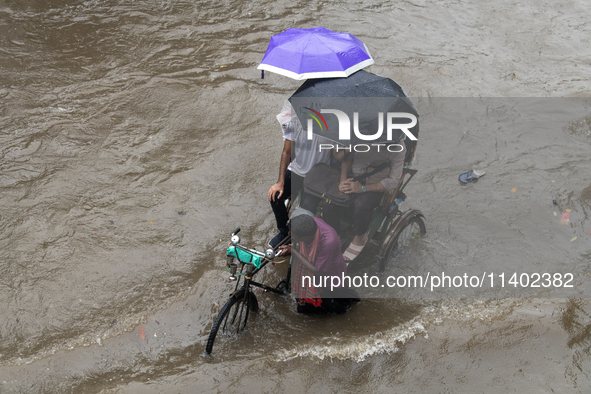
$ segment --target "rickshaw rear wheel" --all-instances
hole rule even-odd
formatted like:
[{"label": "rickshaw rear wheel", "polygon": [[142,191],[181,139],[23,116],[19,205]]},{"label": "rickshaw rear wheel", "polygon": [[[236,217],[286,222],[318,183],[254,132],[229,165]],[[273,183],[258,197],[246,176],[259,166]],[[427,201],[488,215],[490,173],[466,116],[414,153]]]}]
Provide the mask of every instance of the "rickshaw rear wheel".
[{"label": "rickshaw rear wheel", "polygon": [[380,272],[384,271],[386,263],[393,253],[401,246],[406,246],[413,240],[417,238],[423,238],[426,234],[426,227],[422,218],[418,215],[411,218],[403,225],[387,250],[380,264]]}]

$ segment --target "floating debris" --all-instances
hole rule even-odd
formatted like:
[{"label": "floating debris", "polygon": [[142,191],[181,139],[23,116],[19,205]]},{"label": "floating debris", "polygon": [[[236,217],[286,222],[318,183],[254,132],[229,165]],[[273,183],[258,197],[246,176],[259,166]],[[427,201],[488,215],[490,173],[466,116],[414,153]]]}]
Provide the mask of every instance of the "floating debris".
[{"label": "floating debris", "polygon": [[570,220],[570,214],[567,212],[562,212],[561,217],[561,224],[565,225],[569,224]]},{"label": "floating debris", "polygon": [[511,193],[515,193],[517,190],[517,188],[512,188],[511,191]]},{"label": "floating debris", "polygon": [[140,338],[143,340],[147,337],[146,336],[144,332],[144,328],[143,327],[139,327],[138,331],[139,333]]},{"label": "floating debris", "polygon": [[470,183],[485,175],[485,171],[473,169],[473,170],[460,174],[458,178],[460,182],[465,183]]},{"label": "floating debris", "polygon": [[184,211],[180,211],[177,213],[181,216],[185,215],[185,212]]}]

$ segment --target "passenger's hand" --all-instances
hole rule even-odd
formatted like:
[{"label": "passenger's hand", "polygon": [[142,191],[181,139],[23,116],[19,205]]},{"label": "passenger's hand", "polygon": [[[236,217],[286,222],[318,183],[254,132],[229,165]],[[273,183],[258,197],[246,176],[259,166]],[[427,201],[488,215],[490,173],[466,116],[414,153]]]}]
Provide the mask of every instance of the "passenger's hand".
[{"label": "passenger's hand", "polygon": [[268,192],[268,197],[269,201],[275,201],[275,196],[279,191],[277,198],[280,198],[283,194],[283,184],[277,183],[273,185],[272,185]]},{"label": "passenger's hand", "polygon": [[351,178],[347,180],[342,182],[339,186],[339,190],[344,193],[348,194],[353,193],[361,193],[361,185],[359,182],[355,181]]},{"label": "passenger's hand", "polygon": [[341,181],[339,184],[339,191],[344,192],[345,192],[345,182],[349,182],[347,181]]},{"label": "passenger's hand", "polygon": [[279,247],[280,255],[283,256],[291,255],[291,245],[284,245]]},{"label": "passenger's hand", "polygon": [[348,179],[342,180],[339,185],[339,189],[340,191],[345,193],[349,191],[351,187],[351,184],[353,180],[354,179],[350,178]]}]

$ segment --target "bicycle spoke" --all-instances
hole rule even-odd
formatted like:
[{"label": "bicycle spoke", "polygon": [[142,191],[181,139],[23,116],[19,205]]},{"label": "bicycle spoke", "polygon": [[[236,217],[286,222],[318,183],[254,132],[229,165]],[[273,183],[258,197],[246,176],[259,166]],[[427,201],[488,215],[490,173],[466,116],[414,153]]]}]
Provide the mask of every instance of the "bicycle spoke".
[{"label": "bicycle spoke", "polygon": [[384,258],[382,260],[380,266],[380,272],[383,272],[387,261],[397,260],[408,254],[418,245],[416,240],[423,238],[426,233],[424,222],[420,217],[415,216],[405,223],[387,251]]},{"label": "bicycle spoke", "polygon": [[239,306],[240,310],[239,318],[236,325],[236,332],[237,334],[240,333],[242,324],[242,315],[244,306],[246,303],[244,298],[243,297],[240,307]]},{"label": "bicycle spoke", "polygon": [[229,312],[228,314],[226,314],[223,325],[222,326],[222,332],[225,332],[227,327],[228,318],[230,314]]},{"label": "bicycle spoke", "polygon": [[249,292],[248,294],[248,298],[245,298],[245,302],[246,308],[245,314],[244,321],[241,328],[241,331],[245,329],[246,325],[249,315],[251,308],[251,301],[253,300],[250,298],[255,296],[253,295]]},{"label": "bicycle spoke", "polygon": [[421,231],[419,225],[416,223],[412,223],[412,224],[403,229],[403,230],[399,236],[399,240],[398,245],[404,247],[408,246],[413,240],[413,239],[421,237]]},{"label": "bicycle spoke", "polygon": [[238,300],[234,307],[235,308],[230,325],[231,326],[235,324],[237,314],[238,314],[239,309],[241,300]]}]

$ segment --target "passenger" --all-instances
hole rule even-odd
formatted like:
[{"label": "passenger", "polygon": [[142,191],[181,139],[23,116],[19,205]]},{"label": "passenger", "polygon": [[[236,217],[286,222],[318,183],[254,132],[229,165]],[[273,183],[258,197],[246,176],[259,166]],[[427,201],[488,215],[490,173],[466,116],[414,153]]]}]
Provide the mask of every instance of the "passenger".
[{"label": "passenger", "polygon": [[[323,139],[315,134],[312,140],[308,140],[306,133],[303,129],[289,101],[285,100],[281,113],[276,116],[283,129],[284,146],[281,157],[278,180],[276,184],[272,185],[268,192],[268,198],[271,204],[276,220],[278,231],[277,235],[268,244],[273,248],[287,236],[288,230],[286,224],[289,218],[287,209],[284,201],[291,196],[296,197],[300,190],[302,194],[300,206],[313,212],[321,199],[303,193],[303,185],[304,177],[313,166],[319,163],[330,164],[331,150],[319,151],[319,145]],[[292,158],[292,149],[294,154]]]},{"label": "passenger", "polygon": [[347,267],[341,252],[341,243],[336,231],[321,219],[315,217],[309,212],[298,215],[294,212],[291,222],[291,233],[295,244],[299,244],[300,251],[291,250],[295,261],[292,266],[295,272],[293,282],[292,291],[298,303],[297,309],[298,313],[335,313],[339,314],[346,313],[349,309],[350,302],[356,298],[334,298],[335,293],[330,293],[330,289],[318,288],[313,285],[313,279],[316,274],[322,277],[335,276],[341,278],[345,275]]},{"label": "passenger", "polygon": [[[340,192],[358,194],[353,205],[354,233],[355,237],[347,248],[343,255],[345,260],[352,261],[361,253],[368,240],[367,233],[371,219],[371,213],[380,203],[385,192],[389,192],[396,189],[402,176],[406,151],[402,138],[398,143],[404,148],[399,152],[390,152],[384,147],[378,151],[372,150],[365,152],[351,152],[344,159],[341,166],[341,181],[339,187]],[[367,177],[367,175],[380,166],[386,168]]]}]

